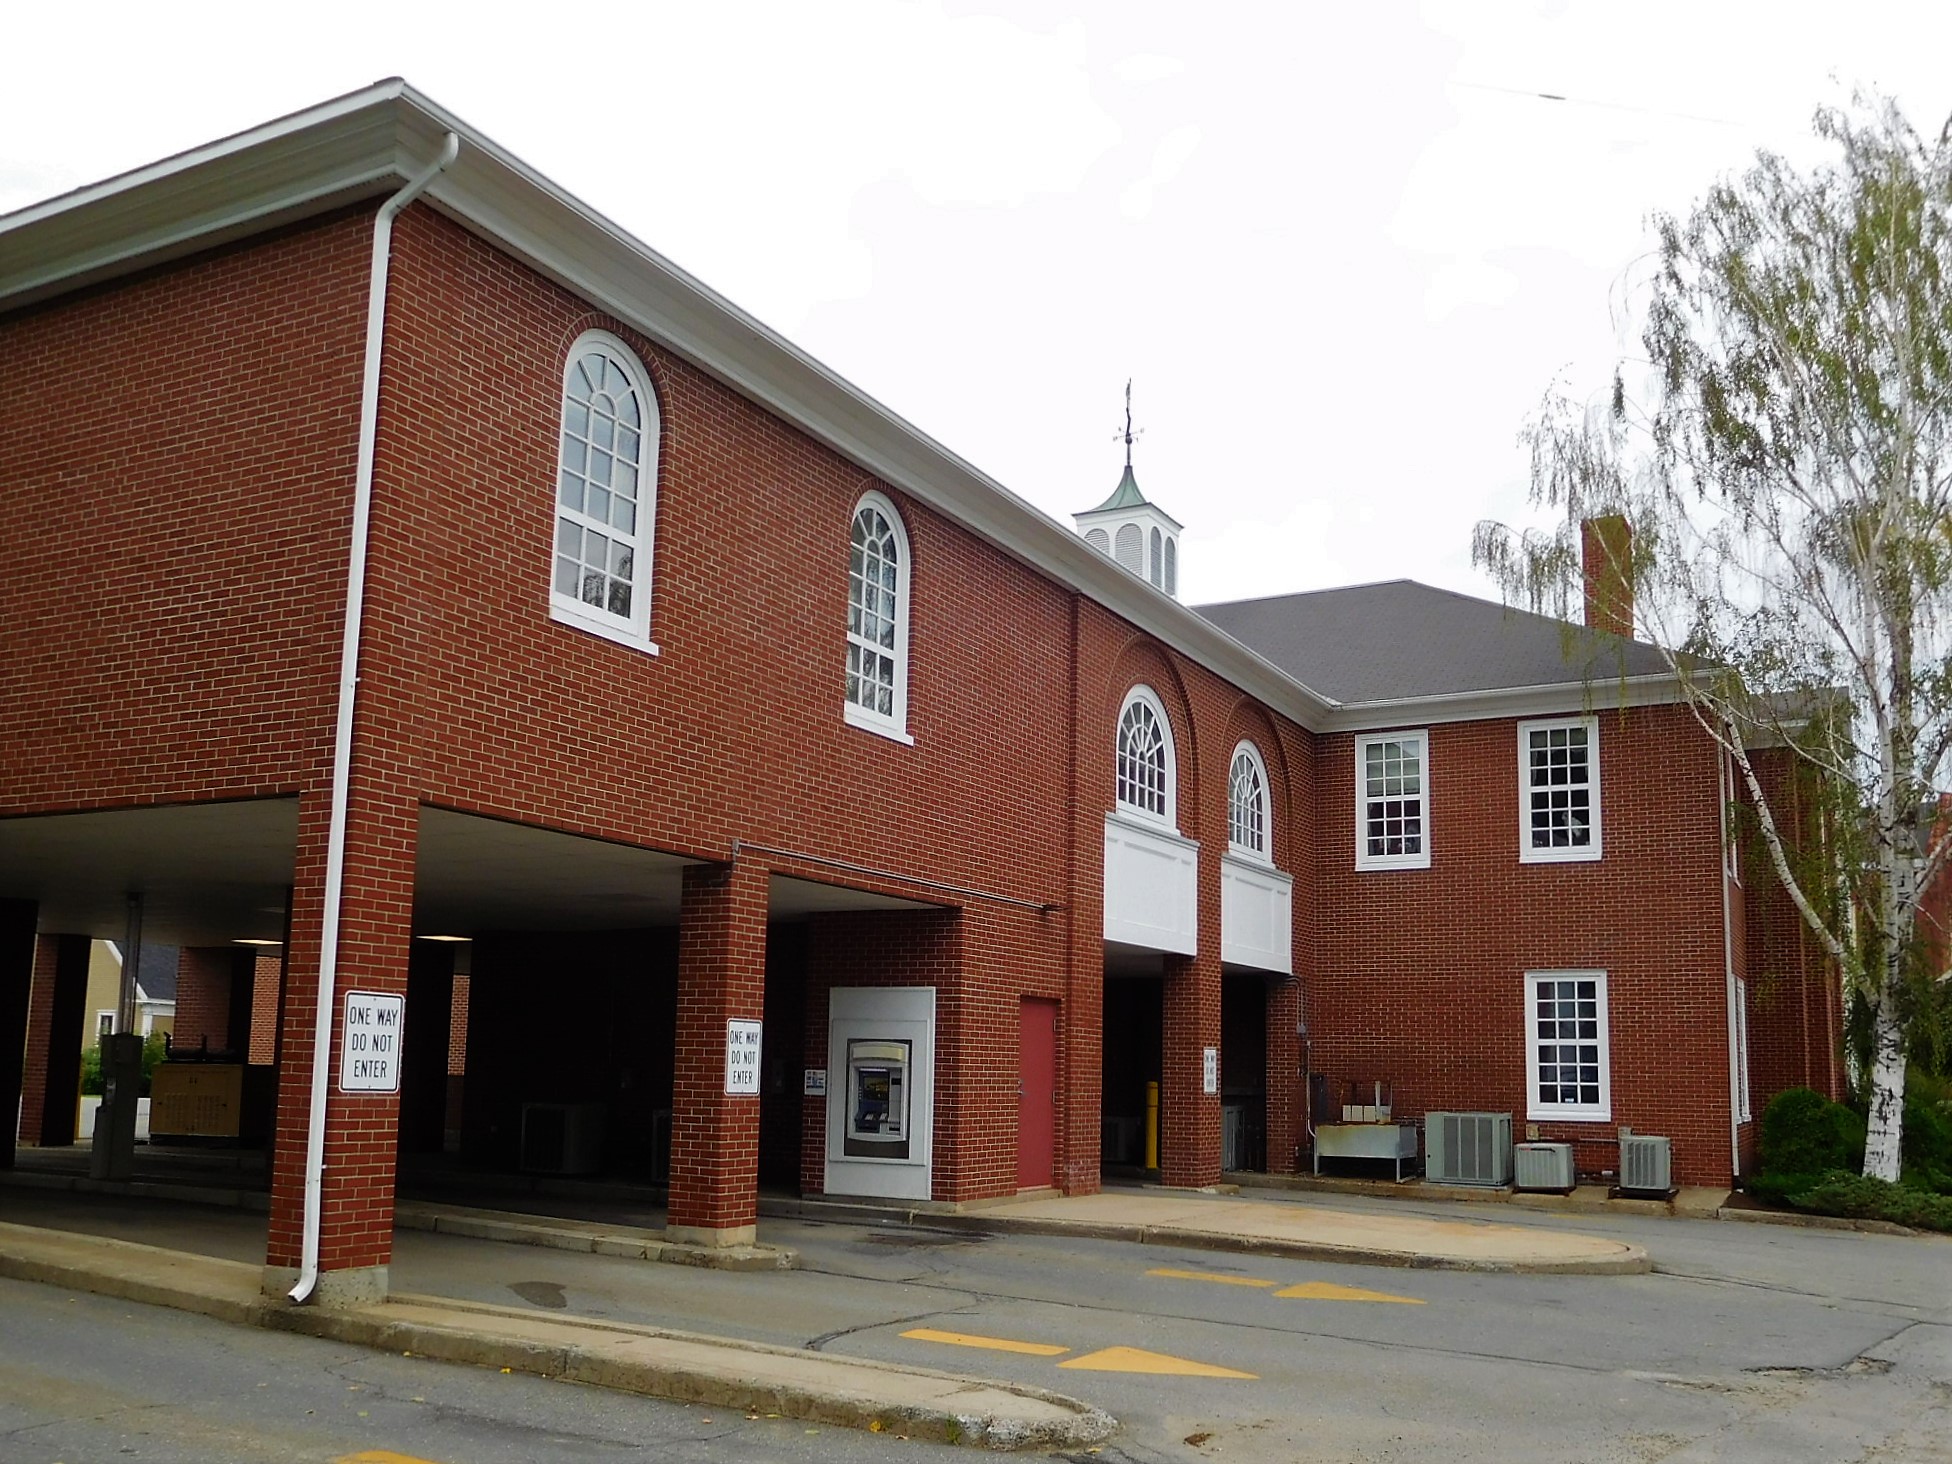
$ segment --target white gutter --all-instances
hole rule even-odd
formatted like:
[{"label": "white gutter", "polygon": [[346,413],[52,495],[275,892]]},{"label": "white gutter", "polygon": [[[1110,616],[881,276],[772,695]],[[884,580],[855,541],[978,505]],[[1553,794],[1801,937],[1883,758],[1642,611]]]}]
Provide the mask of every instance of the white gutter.
[{"label": "white gutter", "polygon": [[349,799],[350,764],[360,649],[392,220],[454,160],[459,150],[459,135],[449,130],[439,158],[388,199],[378,211],[373,236],[358,445],[336,725],[306,1154],[301,1276],[288,1295],[297,1304],[309,1300],[318,1282],[326,1114]]}]

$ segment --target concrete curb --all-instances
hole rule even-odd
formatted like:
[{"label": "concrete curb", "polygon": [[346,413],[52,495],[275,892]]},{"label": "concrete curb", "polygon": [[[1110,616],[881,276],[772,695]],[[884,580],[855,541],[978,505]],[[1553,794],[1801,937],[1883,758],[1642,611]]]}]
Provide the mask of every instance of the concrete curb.
[{"label": "concrete curb", "polygon": [[668,1399],[997,1450],[1081,1448],[1102,1442],[1117,1429],[1111,1416],[1078,1400],[1046,1390],[867,1360],[585,1318],[551,1317],[486,1304],[401,1296],[378,1305],[341,1310],[291,1306],[258,1293],[262,1268],[101,1237],[0,1224],[0,1276],[182,1310],[221,1320],[457,1363],[500,1368]]},{"label": "concrete curb", "polygon": [[1620,1255],[1568,1260],[1502,1260],[1339,1245],[1266,1236],[1239,1235],[1170,1226],[1007,1216],[990,1210],[957,1211],[841,1205],[826,1209],[814,1201],[792,1201],[794,1218],[905,1226],[946,1231],[997,1234],[1013,1233],[1102,1240],[1279,1257],[1285,1259],[1394,1268],[1513,1274],[1612,1276],[1646,1274],[1654,1268],[1645,1248],[1625,1244]]},{"label": "concrete curb", "polygon": [[790,1248],[761,1244],[731,1247],[707,1247],[671,1242],[658,1230],[545,1218],[509,1212],[410,1201],[395,1208],[395,1227],[453,1236],[740,1272],[792,1269],[798,1262],[797,1253]]}]

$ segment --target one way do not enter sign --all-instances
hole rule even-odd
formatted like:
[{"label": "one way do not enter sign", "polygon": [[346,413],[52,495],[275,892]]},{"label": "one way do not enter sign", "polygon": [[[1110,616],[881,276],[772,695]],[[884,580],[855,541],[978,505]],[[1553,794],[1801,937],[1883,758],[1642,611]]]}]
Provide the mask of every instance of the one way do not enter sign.
[{"label": "one way do not enter sign", "polygon": [[400,1088],[404,1003],[402,996],[363,992],[347,992],[345,999],[339,1087],[342,1092],[397,1093]]}]

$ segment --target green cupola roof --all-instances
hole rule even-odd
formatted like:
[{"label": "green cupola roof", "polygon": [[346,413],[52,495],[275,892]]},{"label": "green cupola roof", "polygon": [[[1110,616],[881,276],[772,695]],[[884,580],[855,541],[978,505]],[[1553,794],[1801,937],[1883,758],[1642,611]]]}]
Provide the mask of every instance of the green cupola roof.
[{"label": "green cupola roof", "polygon": [[1148,501],[1137,485],[1132,467],[1128,460],[1120,481],[1113,493],[1107,500],[1088,512],[1095,513],[1111,510],[1129,509],[1146,505]]}]

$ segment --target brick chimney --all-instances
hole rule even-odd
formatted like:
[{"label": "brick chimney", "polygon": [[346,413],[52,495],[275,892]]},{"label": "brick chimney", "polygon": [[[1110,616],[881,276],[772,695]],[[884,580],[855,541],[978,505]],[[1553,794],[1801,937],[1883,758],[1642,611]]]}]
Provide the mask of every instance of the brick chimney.
[{"label": "brick chimney", "polygon": [[1584,582],[1584,621],[1588,628],[1632,639],[1634,608],[1630,524],[1623,515],[1607,514],[1582,521],[1582,566]]}]

